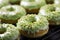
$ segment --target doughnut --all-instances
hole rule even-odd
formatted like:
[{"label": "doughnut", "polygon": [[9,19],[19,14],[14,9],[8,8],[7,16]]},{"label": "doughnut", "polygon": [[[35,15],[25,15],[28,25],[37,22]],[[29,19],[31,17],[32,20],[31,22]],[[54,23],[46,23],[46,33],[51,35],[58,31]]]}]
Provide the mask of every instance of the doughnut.
[{"label": "doughnut", "polygon": [[27,14],[26,13],[26,12],[24,8],[18,5],[7,5],[9,6],[5,6],[1,8],[0,13],[0,18],[2,23],[4,23],[15,24],[19,18]]},{"label": "doughnut", "polygon": [[35,14],[33,13],[38,13],[39,8],[42,6],[46,5],[46,4],[45,0],[21,0],[21,1],[20,5],[25,8],[27,13],[29,14],[30,12],[30,14],[32,13]]},{"label": "doughnut", "polygon": [[9,0],[0,0],[0,8],[9,4]]},{"label": "doughnut", "polygon": [[51,4],[47,4],[49,5],[46,5],[42,7],[41,8],[39,11],[38,15],[41,15],[47,18],[51,26],[52,25],[59,25],[60,23],[60,11],[58,11],[60,7],[55,6],[57,5]]},{"label": "doughnut", "polygon": [[14,40],[18,38],[19,36],[19,31],[18,30],[14,25],[10,24],[0,24],[0,40]]},{"label": "doughnut", "polygon": [[17,23],[17,28],[18,26],[21,34],[21,35],[31,38],[41,37],[42,36],[46,34],[47,34],[49,27],[48,26],[49,24],[46,18],[42,16],[39,16],[34,14],[31,14],[24,16],[19,19]]}]

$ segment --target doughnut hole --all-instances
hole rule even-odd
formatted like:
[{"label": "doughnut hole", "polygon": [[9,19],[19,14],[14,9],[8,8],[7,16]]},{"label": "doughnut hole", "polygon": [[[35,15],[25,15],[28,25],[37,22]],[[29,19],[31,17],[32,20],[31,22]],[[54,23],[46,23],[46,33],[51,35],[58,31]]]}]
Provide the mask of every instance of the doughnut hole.
[{"label": "doughnut hole", "polygon": [[6,32],[6,28],[2,26],[0,26],[0,34],[2,34]]},{"label": "doughnut hole", "polygon": [[29,19],[28,20],[32,23],[36,22],[36,19],[33,17],[29,17]]},{"label": "doughnut hole", "polygon": [[50,9],[51,12],[55,11],[55,7],[51,8]]},{"label": "doughnut hole", "polygon": [[12,7],[11,7],[6,10],[10,11],[12,11],[16,10]]}]

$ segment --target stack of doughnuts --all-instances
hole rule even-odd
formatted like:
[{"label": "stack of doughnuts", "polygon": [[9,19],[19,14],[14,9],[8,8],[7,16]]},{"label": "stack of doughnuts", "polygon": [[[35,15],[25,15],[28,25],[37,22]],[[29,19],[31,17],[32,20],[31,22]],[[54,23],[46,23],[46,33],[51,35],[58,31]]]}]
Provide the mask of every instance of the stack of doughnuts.
[{"label": "stack of doughnuts", "polygon": [[20,40],[20,37],[18,36],[22,35],[29,38],[34,38],[41,37],[47,34],[49,30],[49,25],[60,25],[60,7],[59,3],[60,5],[60,0],[0,0],[0,21],[1,19],[0,24],[0,40]]}]

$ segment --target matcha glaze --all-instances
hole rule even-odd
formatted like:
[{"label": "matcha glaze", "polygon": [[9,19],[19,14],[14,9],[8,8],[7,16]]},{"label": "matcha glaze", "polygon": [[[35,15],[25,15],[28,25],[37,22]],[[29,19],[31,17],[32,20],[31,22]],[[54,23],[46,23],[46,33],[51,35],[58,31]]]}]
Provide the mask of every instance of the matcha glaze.
[{"label": "matcha glaze", "polygon": [[36,32],[40,30],[44,30],[48,28],[48,20],[47,22],[46,18],[40,16],[40,17],[36,15],[26,15],[28,16],[23,16],[22,18],[18,20],[17,27],[21,28],[20,29],[20,30],[27,31],[32,33]]}]

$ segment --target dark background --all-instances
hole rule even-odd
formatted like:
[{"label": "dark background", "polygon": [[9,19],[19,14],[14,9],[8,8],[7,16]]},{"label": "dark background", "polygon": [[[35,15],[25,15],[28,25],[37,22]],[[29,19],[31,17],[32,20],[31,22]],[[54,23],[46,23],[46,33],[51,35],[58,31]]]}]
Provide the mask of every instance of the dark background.
[{"label": "dark background", "polygon": [[45,35],[43,37],[33,38],[28,38],[21,35],[20,39],[21,37],[21,40],[60,40],[60,25],[50,25],[49,28],[49,32]]}]

